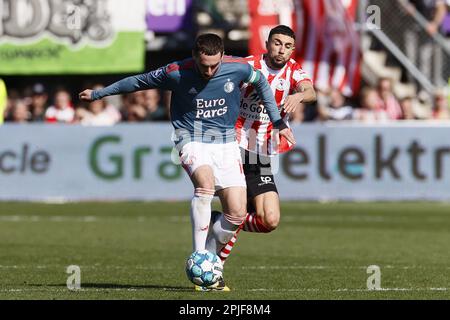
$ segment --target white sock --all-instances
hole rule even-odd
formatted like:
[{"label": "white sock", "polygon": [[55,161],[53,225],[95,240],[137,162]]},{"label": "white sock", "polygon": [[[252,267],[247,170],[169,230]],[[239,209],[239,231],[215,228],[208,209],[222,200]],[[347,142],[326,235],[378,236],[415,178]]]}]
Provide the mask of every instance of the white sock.
[{"label": "white sock", "polygon": [[223,214],[213,223],[211,232],[209,233],[208,238],[206,244],[206,249],[211,252],[219,254],[223,247],[231,240],[239,226],[234,224],[227,220],[224,214]]},{"label": "white sock", "polygon": [[200,193],[196,193],[191,202],[191,210],[190,212],[192,228],[193,246],[194,251],[201,250],[205,250],[206,245],[206,241],[211,217],[211,203],[213,198],[214,190],[212,194]]}]

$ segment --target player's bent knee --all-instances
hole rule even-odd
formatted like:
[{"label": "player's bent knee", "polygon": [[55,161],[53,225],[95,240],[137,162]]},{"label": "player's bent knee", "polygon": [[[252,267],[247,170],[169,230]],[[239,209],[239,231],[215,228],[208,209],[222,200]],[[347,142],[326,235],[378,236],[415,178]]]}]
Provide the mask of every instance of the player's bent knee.
[{"label": "player's bent knee", "polygon": [[273,231],[279,226],[280,216],[277,212],[269,210],[266,210],[264,213],[264,224],[268,230]]},{"label": "player's bent knee", "polygon": [[228,210],[230,214],[231,215],[237,217],[245,218],[246,214],[247,214],[246,209],[245,207],[241,206],[234,206],[236,207],[232,207]]},{"label": "player's bent knee", "polygon": [[246,202],[244,201],[242,202],[236,202],[231,205],[228,206],[227,210],[229,215],[230,215],[237,218],[245,219],[246,213],[247,215],[246,208]]},{"label": "player's bent knee", "polygon": [[213,172],[210,166],[201,166],[195,170],[191,177],[192,181],[193,181],[196,188],[211,190],[215,190],[215,180]]}]

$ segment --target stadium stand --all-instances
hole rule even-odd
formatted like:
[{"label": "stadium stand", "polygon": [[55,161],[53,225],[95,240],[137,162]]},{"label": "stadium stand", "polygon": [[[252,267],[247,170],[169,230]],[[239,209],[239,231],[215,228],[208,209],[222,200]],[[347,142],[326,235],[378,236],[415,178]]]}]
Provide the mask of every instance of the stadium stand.
[{"label": "stadium stand", "polygon": [[[450,28],[450,14],[444,1],[416,1],[400,0],[394,1],[366,0],[361,2],[357,22],[354,27],[360,31],[362,60],[362,89],[379,87],[380,83],[385,83],[389,87],[389,99],[381,90],[377,94],[377,101],[385,100],[386,107],[379,103],[380,107],[390,114],[389,120],[414,119],[439,119],[443,117],[434,117],[436,101],[440,101],[438,105],[448,104],[448,99],[439,99],[443,95],[448,95],[448,81],[450,74],[450,41],[448,37]],[[248,43],[251,37],[250,27],[252,23],[247,0],[199,0],[190,2],[183,23],[190,26],[175,32],[160,30],[154,31],[148,30],[146,34],[146,69],[152,69],[180,58],[181,54],[189,54],[190,43],[197,34],[207,32],[215,32],[224,37],[228,54],[249,55]],[[4,113],[5,121],[10,122],[18,121],[14,114],[23,108],[24,103],[27,107],[27,115],[20,118],[30,122],[44,121],[44,111],[55,102],[55,94],[61,84],[70,89],[71,100],[77,105],[71,106],[78,110],[71,123],[105,123],[101,121],[87,121],[89,106],[77,103],[75,95],[85,84],[84,78],[79,76],[32,76],[4,75],[8,91],[8,100]],[[120,121],[161,121],[168,120],[168,112],[167,93],[153,92],[157,96],[164,96],[154,111],[150,111],[153,107],[146,104],[143,98],[135,95],[118,98],[110,98],[107,105],[113,106],[120,115]],[[336,111],[333,107],[340,99],[333,90],[320,91],[322,105],[304,106],[302,116],[295,116],[295,121],[317,121],[345,119],[353,119],[353,113],[346,108]],[[364,9],[370,6],[377,6],[383,19],[381,28],[366,23],[368,14]],[[361,95],[345,97],[346,106],[356,110],[360,108]],[[120,78],[123,74],[113,76],[97,75],[96,82],[105,84]],[[440,23],[438,28],[430,28],[431,22]],[[142,96],[151,96],[150,91]]]}]

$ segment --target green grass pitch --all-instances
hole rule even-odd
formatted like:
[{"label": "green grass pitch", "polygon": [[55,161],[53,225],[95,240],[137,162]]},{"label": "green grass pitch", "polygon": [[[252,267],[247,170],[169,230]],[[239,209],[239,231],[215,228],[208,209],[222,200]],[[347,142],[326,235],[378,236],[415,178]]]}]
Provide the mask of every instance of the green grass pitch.
[{"label": "green grass pitch", "polygon": [[[189,218],[189,203],[82,203],[64,204],[0,203],[0,299],[250,299],[450,299],[450,205],[437,203],[320,203],[283,202],[280,228],[270,234],[254,234],[241,232],[237,244],[225,266],[224,276],[232,292],[195,292],[184,274],[184,262],[191,252],[191,228]],[[68,265],[78,265],[81,269],[81,291],[69,291],[65,283],[69,275],[65,271]],[[381,291],[367,291],[367,267],[371,265],[378,265],[381,271]]]}]

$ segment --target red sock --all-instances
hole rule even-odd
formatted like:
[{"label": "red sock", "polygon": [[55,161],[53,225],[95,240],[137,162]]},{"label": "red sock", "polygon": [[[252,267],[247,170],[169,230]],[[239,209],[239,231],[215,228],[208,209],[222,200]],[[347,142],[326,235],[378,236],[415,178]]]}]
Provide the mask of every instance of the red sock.
[{"label": "red sock", "polygon": [[243,225],[243,230],[248,232],[265,233],[269,233],[271,230],[268,229],[261,220],[256,214],[257,213],[248,213],[246,217],[246,219]]},{"label": "red sock", "polygon": [[238,233],[242,230],[249,232],[264,233],[269,233],[270,231],[257,216],[256,213],[248,213],[244,222],[238,229],[235,234],[225,247],[224,246],[218,255],[224,265],[226,260],[230,254],[237,239]]}]

